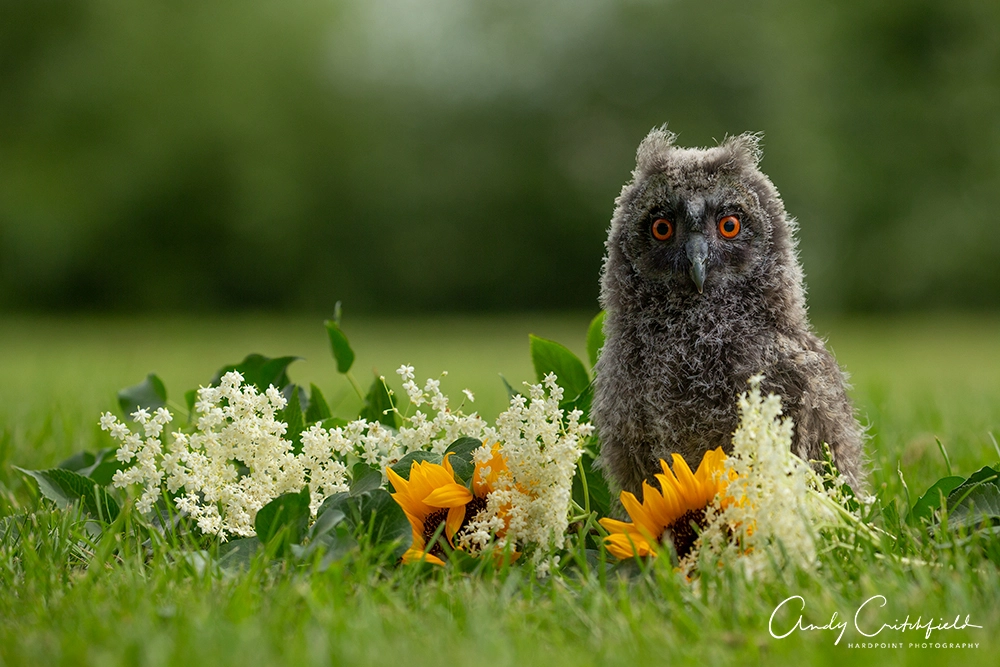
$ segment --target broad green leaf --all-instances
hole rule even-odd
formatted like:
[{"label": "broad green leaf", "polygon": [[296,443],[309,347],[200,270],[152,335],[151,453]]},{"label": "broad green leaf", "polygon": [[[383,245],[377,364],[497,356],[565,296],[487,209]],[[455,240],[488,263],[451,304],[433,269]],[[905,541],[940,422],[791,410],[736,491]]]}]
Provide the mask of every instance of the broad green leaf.
[{"label": "broad green leaf", "polygon": [[298,385],[291,384],[286,387],[283,393],[288,399],[286,406],[277,415],[279,420],[287,424],[285,438],[293,444],[294,451],[297,453],[301,452],[301,433],[305,427],[305,420],[301,404],[301,399],[304,392]]},{"label": "broad green leaf", "polygon": [[594,395],[594,384],[592,381],[579,395],[568,400],[564,399],[560,406],[566,412],[579,409],[583,414],[580,421],[588,421],[590,417],[590,411]]},{"label": "broad green leaf", "polygon": [[227,572],[236,572],[249,569],[252,559],[262,546],[260,540],[256,537],[232,539],[220,545],[218,552],[218,565]]},{"label": "broad green leaf", "polygon": [[412,528],[402,509],[385,489],[375,489],[356,496],[350,496],[344,503],[346,520],[352,524],[356,534],[365,534],[369,536],[373,545],[396,543],[392,553],[398,560],[412,543]]},{"label": "broad green leaf", "polygon": [[342,510],[335,508],[324,511],[318,512],[316,520],[310,528],[308,534],[309,540],[314,540],[333,529],[337,525],[346,518]]},{"label": "broad green leaf", "polygon": [[955,507],[949,507],[948,518],[948,525],[955,528],[962,527],[969,529],[977,528],[985,524],[991,524],[996,521],[1000,521],[1000,487],[991,482],[984,482],[968,490]]},{"label": "broad green leaf", "polygon": [[355,354],[346,336],[339,326],[339,319],[334,320],[328,320],[324,323],[328,333],[332,353],[337,363],[338,373],[345,374],[351,369],[355,359]]},{"label": "broad green leaf", "polygon": [[395,430],[399,426],[398,417],[394,409],[394,404],[383,379],[376,376],[365,399],[365,404],[359,416],[371,422],[379,422]]},{"label": "broad green leaf", "polygon": [[933,485],[917,500],[907,518],[908,523],[914,524],[924,519],[931,519],[935,510],[940,509],[943,499],[948,497],[951,492],[965,481],[962,477],[950,476],[939,480]]},{"label": "broad green leaf", "polygon": [[556,373],[558,383],[564,390],[564,398],[573,398],[578,396],[586,389],[590,382],[590,378],[581,360],[566,347],[554,341],[538,337],[533,335],[529,335],[531,357],[536,373],[537,382],[541,382],[548,373]]},{"label": "broad green leaf", "polygon": [[106,488],[112,481],[114,474],[118,471],[124,468],[126,464],[119,461],[116,457],[117,449],[113,448],[105,448],[98,451],[94,456],[94,461],[90,466],[76,471],[79,474],[87,477]]},{"label": "broad green leaf", "polygon": [[949,505],[953,504],[956,500],[960,499],[961,495],[973,487],[984,482],[992,482],[1000,485],[1000,472],[989,466],[985,466],[975,472],[965,480],[949,494]]},{"label": "broad green leaf", "polygon": [[310,391],[309,406],[306,412],[306,423],[311,424],[325,420],[331,417],[331,411],[320,389],[314,384],[310,384]]},{"label": "broad green leaf", "polygon": [[358,495],[366,491],[376,489],[382,487],[382,475],[380,471],[363,462],[359,462],[352,468],[352,482],[350,486],[350,495]]},{"label": "broad green leaf", "polygon": [[464,484],[469,484],[473,476],[474,470],[473,452],[481,447],[483,443],[478,439],[470,437],[463,437],[453,442],[446,450],[445,455],[452,454],[449,461],[456,475]]},{"label": "broad green leaf", "polygon": [[195,405],[197,401],[198,390],[193,389],[187,391],[184,395],[185,399],[185,403],[189,414],[189,421],[194,412]]},{"label": "broad green leaf", "polygon": [[606,315],[606,311],[602,311],[595,316],[588,327],[586,342],[588,357],[592,368],[596,366],[600,353],[605,341],[604,326]]},{"label": "broad green leaf", "polygon": [[66,459],[57,465],[57,468],[78,472],[94,465],[96,460],[95,455],[89,452],[81,451]]},{"label": "broad green leaf", "polygon": [[346,427],[350,423],[346,420],[338,417],[330,417],[323,420],[320,424],[322,428],[329,430]]},{"label": "broad green leaf", "polygon": [[117,460],[116,456],[117,448],[104,448],[95,453],[80,452],[60,463],[57,467],[61,469],[69,470],[92,480],[105,487],[109,485],[115,472],[122,469],[125,464]]},{"label": "broad green leaf", "polygon": [[428,461],[432,463],[440,464],[442,460],[442,456],[431,452],[423,451],[415,451],[406,455],[397,462],[391,466],[392,470],[401,477],[408,480],[409,478],[412,464],[421,461]]},{"label": "broad green leaf", "polygon": [[259,510],[255,520],[255,529],[259,540],[266,544],[281,534],[282,543],[278,550],[280,554],[287,545],[300,543],[304,538],[310,515],[310,493],[308,487],[304,487],[299,493],[287,493],[277,497]]},{"label": "broad green leaf", "polygon": [[277,358],[271,358],[258,354],[251,354],[246,357],[239,364],[226,366],[220,369],[212,380],[211,385],[216,386],[220,384],[222,376],[231,371],[237,371],[241,373],[245,383],[255,385],[260,392],[265,391],[269,386],[273,386],[280,390],[290,383],[287,373],[287,369],[289,365],[301,357],[289,356]]},{"label": "broad green leaf", "polygon": [[308,535],[308,542],[305,546],[299,545],[291,545],[292,554],[299,560],[303,561],[309,559],[320,547],[328,553],[335,552],[341,555],[356,543],[350,533],[342,524],[346,517],[342,510],[334,508],[319,511],[316,520],[310,528]]},{"label": "broad green leaf", "polygon": [[88,513],[109,523],[116,519],[120,511],[118,504],[102,487],[93,480],[71,471],[58,468],[46,470],[26,470],[15,466],[14,468],[36,480],[41,493],[62,508],[78,501],[82,502],[83,507]]},{"label": "broad green leaf", "polygon": [[125,415],[130,415],[142,407],[150,411],[166,406],[167,394],[164,384],[156,374],[150,373],[142,383],[120,390],[117,395],[120,408]]}]

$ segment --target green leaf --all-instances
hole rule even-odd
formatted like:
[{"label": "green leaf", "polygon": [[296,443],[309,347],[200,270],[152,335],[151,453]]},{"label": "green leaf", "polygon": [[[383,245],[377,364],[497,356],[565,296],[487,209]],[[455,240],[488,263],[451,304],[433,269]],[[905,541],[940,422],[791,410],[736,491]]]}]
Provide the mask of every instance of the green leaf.
[{"label": "green leaf", "polygon": [[166,406],[167,394],[164,384],[156,374],[150,373],[143,382],[137,385],[123,389],[117,395],[120,408],[125,415],[129,415],[141,408],[151,411]]},{"label": "green leaf", "polygon": [[565,400],[560,404],[560,408],[567,412],[578,409],[583,413],[580,421],[588,421],[593,400],[594,394],[594,384],[592,381],[579,395],[569,400]]},{"label": "green leaf", "polygon": [[588,356],[592,369],[596,364],[605,341],[604,328],[604,324],[607,312],[603,310],[595,316],[588,327],[586,342]]},{"label": "green leaf", "polygon": [[305,427],[305,420],[301,404],[301,399],[304,392],[298,385],[291,384],[287,386],[283,392],[288,399],[286,406],[278,414],[278,420],[287,423],[285,438],[293,444],[293,448],[296,454],[301,453],[301,434]]},{"label": "green leaf", "polygon": [[537,382],[541,382],[548,373],[556,373],[558,384],[565,390],[564,397],[578,397],[587,387],[591,381],[582,361],[566,347],[554,341],[538,337],[533,335],[529,335],[531,357],[536,373]]},{"label": "green leaf", "polygon": [[314,384],[310,384],[310,391],[309,406],[305,416],[307,424],[310,424],[323,421],[331,417],[331,411],[320,389]]},{"label": "green leaf", "polygon": [[[577,474],[573,477],[572,494],[574,501],[582,507],[586,507],[587,495],[589,495],[589,507],[591,511],[596,511],[600,517],[607,516],[611,505],[611,495],[608,484],[600,470],[595,467],[595,459],[590,453],[585,451],[579,460]],[[587,494],[584,491],[584,479],[586,480]]]},{"label": "green leaf", "polygon": [[291,547],[293,555],[300,561],[304,561],[310,558],[318,549],[323,548],[326,553],[324,561],[328,566],[327,557],[332,553],[341,556],[356,543],[348,528],[343,525],[346,517],[343,511],[335,508],[319,511],[316,519],[308,533],[308,542],[305,546],[295,545]]},{"label": "green leaf", "polygon": [[116,501],[95,481],[74,472],[59,468],[44,470],[26,470],[15,466],[14,468],[36,480],[42,495],[56,503],[61,508],[80,501],[88,513],[109,523],[118,517],[120,509]]},{"label": "green leaf", "polygon": [[402,509],[385,489],[375,489],[356,496],[350,496],[343,500],[339,507],[344,512],[346,519],[352,526],[357,534],[368,534],[373,545],[396,543],[393,551],[394,557],[399,559],[412,543],[412,531],[409,521]]},{"label": "green leaf", "polygon": [[318,512],[316,521],[310,528],[308,535],[311,540],[315,540],[331,530],[346,518],[342,510],[334,508]]},{"label": "green leaf", "polygon": [[962,495],[962,493],[979,484],[985,482],[991,482],[1000,484],[1000,472],[989,466],[985,466],[971,475],[959,486],[954,489],[949,495],[949,500],[951,504]]},{"label": "green leaf", "polygon": [[320,426],[325,429],[330,430],[337,428],[344,428],[350,424],[347,420],[337,417],[330,417],[320,422]]},{"label": "green leaf", "polygon": [[363,462],[358,462],[352,470],[352,482],[350,486],[350,495],[358,495],[366,491],[376,489],[382,487],[382,475],[380,471]]},{"label": "green leaf", "polygon": [[355,354],[339,324],[339,318],[332,320],[328,320],[324,322],[328,335],[332,353],[337,363],[338,373],[345,374],[350,371],[355,359]]},{"label": "green leaf", "polygon": [[255,385],[260,392],[264,392],[269,386],[273,386],[280,390],[290,383],[287,373],[287,369],[289,365],[301,357],[289,356],[277,358],[271,358],[258,354],[251,354],[246,357],[239,364],[226,366],[218,370],[211,382],[212,387],[220,384],[222,376],[231,371],[238,371],[243,377],[245,383]]},{"label": "green leaf", "polygon": [[442,456],[431,452],[423,451],[415,451],[406,455],[397,462],[391,466],[392,470],[401,477],[408,481],[412,464],[421,461],[428,461],[432,463],[440,464],[442,460]]},{"label": "green leaf", "polygon": [[231,573],[249,569],[252,559],[262,546],[260,540],[256,537],[232,539],[220,545],[218,551],[218,564],[224,570]]},{"label": "green leaf", "polygon": [[95,455],[89,452],[81,451],[66,459],[57,465],[57,468],[78,472],[94,465],[96,460]]},{"label": "green leaf", "polygon": [[377,375],[365,399],[365,404],[359,416],[370,422],[379,422],[395,430],[399,426],[398,417],[394,409],[394,404],[383,379]]},{"label": "green leaf", "polygon": [[255,529],[259,540],[266,544],[280,536],[281,542],[279,553],[283,552],[288,545],[300,543],[304,538],[310,515],[310,493],[308,487],[304,487],[299,493],[287,493],[277,497],[259,510],[255,520]]},{"label": "green leaf", "polygon": [[979,485],[969,489],[955,507],[949,507],[948,520],[949,526],[956,528],[960,527],[969,529],[979,528],[984,524],[990,525],[996,521],[1000,521],[1000,487],[991,482],[984,482]]},{"label": "green leaf", "polygon": [[111,483],[114,473],[124,468],[124,464],[116,459],[117,448],[104,448],[95,453],[80,452],[58,464],[58,468],[72,471],[90,479],[105,487]]},{"label": "green leaf", "polygon": [[456,440],[447,448],[444,455],[452,454],[449,461],[456,475],[464,484],[469,484],[473,476],[474,470],[473,452],[481,447],[483,443],[478,439],[470,437],[464,437]]},{"label": "green leaf", "polygon": [[184,396],[187,409],[189,416],[193,415],[195,406],[197,399],[198,390],[192,389],[185,392]]},{"label": "green leaf", "polygon": [[965,481],[961,476],[948,476],[939,480],[933,485],[917,500],[907,518],[907,522],[914,525],[924,519],[931,519],[935,510],[940,509],[943,499],[948,497],[951,492]]}]

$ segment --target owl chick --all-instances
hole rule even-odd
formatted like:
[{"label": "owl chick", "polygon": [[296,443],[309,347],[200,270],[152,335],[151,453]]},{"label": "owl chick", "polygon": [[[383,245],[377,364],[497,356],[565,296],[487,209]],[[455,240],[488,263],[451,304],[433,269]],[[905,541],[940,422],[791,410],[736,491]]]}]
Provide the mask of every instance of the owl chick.
[{"label": "owl chick", "polygon": [[845,375],[812,329],[806,315],[802,270],[796,256],[795,221],[787,216],[779,192],[759,168],[759,136],[748,134],[730,138],[717,147],[703,149],[675,147],[675,135],[662,128],[651,131],[638,148],[636,170],[616,201],[602,274],[600,301],[606,310],[605,345],[596,368],[596,391],[591,414],[601,440],[600,462],[611,482],[640,496],[642,483],[660,470],[658,460],[679,452],[693,470],[706,451],[721,446],[728,452],[738,420],[736,400],[752,375],[763,373],[762,391],[780,395],[785,414],[794,420],[793,452],[805,460],[821,460],[824,442],[830,445],[835,464],[855,490],[862,481],[861,456],[862,432],[845,391]]}]

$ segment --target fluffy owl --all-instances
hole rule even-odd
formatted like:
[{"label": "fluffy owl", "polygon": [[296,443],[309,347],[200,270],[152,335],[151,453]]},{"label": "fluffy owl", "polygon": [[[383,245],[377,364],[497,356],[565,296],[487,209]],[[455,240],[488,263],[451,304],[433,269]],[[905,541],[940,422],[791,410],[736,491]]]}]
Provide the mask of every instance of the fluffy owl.
[{"label": "fluffy owl", "polygon": [[856,490],[863,481],[860,464],[862,432],[845,391],[845,376],[807,320],[802,271],[796,255],[795,221],[787,216],[778,191],[757,166],[761,156],[758,136],[746,134],[725,140],[720,146],[705,149],[674,146],[675,134],[656,128],[639,145],[633,177],[616,201],[602,273],[600,301],[606,310],[605,345],[596,368],[596,392],[591,414],[601,440],[600,464],[612,483],[641,497],[641,484],[659,471],[658,460],[679,452],[693,469],[707,450],[721,446],[728,452],[738,420],[736,400],[752,375],[763,373],[762,391],[780,395],[785,414],[794,419],[793,451],[806,461],[822,459],[822,443],[829,443],[836,466]]}]

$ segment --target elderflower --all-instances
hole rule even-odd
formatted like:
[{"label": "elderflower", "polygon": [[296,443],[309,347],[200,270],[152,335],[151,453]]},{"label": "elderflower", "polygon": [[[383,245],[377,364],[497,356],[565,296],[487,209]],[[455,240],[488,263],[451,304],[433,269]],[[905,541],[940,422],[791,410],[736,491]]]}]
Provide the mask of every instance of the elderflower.
[{"label": "elderflower", "polygon": [[[702,542],[718,553],[729,540],[740,545],[744,556],[741,560],[748,574],[756,574],[768,566],[770,556],[781,554],[803,566],[811,565],[816,559],[816,537],[819,530],[837,520],[824,491],[822,481],[806,462],[791,452],[794,422],[788,417],[782,417],[781,398],[773,394],[763,397],[760,391],[761,375],[749,378],[750,390],[739,398],[740,423],[733,436],[733,450],[725,465],[732,472],[727,495],[740,500],[719,511],[712,526],[702,536]],[[768,549],[780,543],[780,550]]]},{"label": "elderflower", "polygon": [[244,376],[234,371],[223,375],[219,386],[199,389],[196,405],[197,419],[192,433],[174,432],[171,446],[167,449],[160,440],[164,427],[172,421],[172,415],[163,407],[151,414],[143,408],[131,415],[136,424],[143,429],[143,436],[133,432],[109,413],[102,415],[100,426],[121,443],[116,455],[119,461],[131,465],[114,474],[113,483],[118,488],[141,484],[142,493],[135,507],[147,514],[161,494],[163,485],[170,494],[179,494],[175,500],[177,508],[191,517],[202,532],[222,537],[255,535],[254,522],[260,508],[283,493],[296,492],[308,483],[311,493],[311,508],[314,513],[325,496],[348,489],[346,465],[332,458],[335,450],[310,430],[303,434],[303,452],[296,454],[292,443],[284,437],[288,426],[275,415],[286,406],[286,400],[274,386],[261,393],[253,385],[243,384]]},{"label": "elderflower", "polygon": [[486,508],[468,524],[457,540],[462,547],[474,552],[484,546],[491,534],[498,534],[498,526],[504,527],[504,535],[496,542],[501,548],[510,541],[537,546],[534,558],[540,574],[547,572],[550,561],[544,559],[551,550],[562,547],[569,519],[573,478],[582,449],[582,441],[594,431],[589,423],[580,423],[582,412],[576,409],[565,416],[559,405],[564,393],[551,373],[539,384],[526,384],[531,402],[522,395],[512,396],[509,408],[497,418],[495,440],[506,464],[506,470],[492,471],[488,466],[493,454],[492,448],[486,444],[474,451],[474,459],[486,477],[497,471],[497,479],[486,499]]}]

